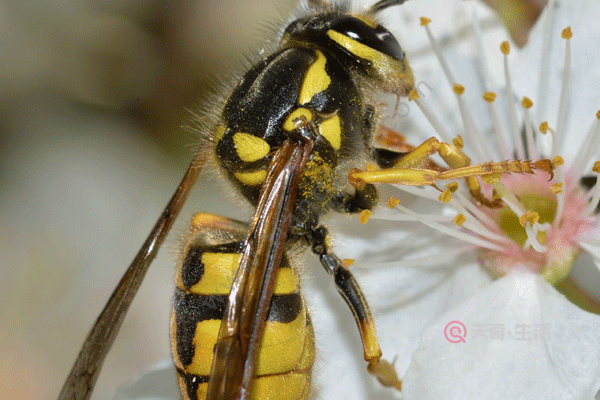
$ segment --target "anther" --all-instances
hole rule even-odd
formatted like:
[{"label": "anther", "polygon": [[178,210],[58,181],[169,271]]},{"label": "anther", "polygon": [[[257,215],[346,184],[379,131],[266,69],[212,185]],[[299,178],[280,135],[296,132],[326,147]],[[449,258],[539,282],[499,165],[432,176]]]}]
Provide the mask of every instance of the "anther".
[{"label": "anther", "polygon": [[563,192],[563,189],[564,183],[560,182],[550,186],[550,191],[555,194],[558,194]]},{"label": "anther", "polygon": [[391,197],[387,200],[386,204],[389,208],[393,209],[399,205],[399,199],[392,197]]},{"label": "anther", "polygon": [[483,98],[486,102],[491,103],[495,101],[497,95],[493,92],[484,92],[483,97]]},{"label": "anther", "polygon": [[421,26],[427,26],[431,21],[432,20],[426,17],[420,17]]},{"label": "anther", "polygon": [[508,55],[510,52],[510,45],[508,41],[503,41],[500,46],[501,53],[502,52],[504,55]]},{"label": "anther", "polygon": [[452,139],[452,141],[453,145],[459,149],[462,149],[464,146],[464,142],[461,135],[458,135],[456,138]]},{"label": "anther", "polygon": [[561,37],[564,39],[568,40],[572,38],[572,33],[570,25],[569,27],[565,28],[561,33]]},{"label": "anther", "polygon": [[461,95],[463,94],[465,90],[464,86],[456,83],[453,86],[453,90],[456,94]]},{"label": "anther", "polygon": [[409,94],[408,98],[410,102],[411,101],[419,99],[420,97],[416,89],[412,89],[409,93]]},{"label": "anther", "polygon": [[366,209],[359,214],[359,222],[362,224],[366,224],[371,215],[372,214],[370,210]]},{"label": "anther", "polygon": [[561,156],[557,156],[552,159],[552,163],[554,167],[562,166],[564,164],[564,160]]},{"label": "anther", "polygon": [[449,203],[452,198],[452,194],[450,190],[444,190],[440,196],[439,195],[438,200],[444,203]]},{"label": "anther", "polygon": [[452,182],[445,185],[445,187],[452,193],[453,193],[458,189],[459,185],[457,182]]},{"label": "anther", "polygon": [[521,104],[524,108],[528,109],[532,107],[533,105],[533,104],[532,100],[525,96],[522,101]]},{"label": "anther", "polygon": [[466,220],[466,216],[463,214],[458,214],[453,220],[453,221],[457,226],[461,226]]}]

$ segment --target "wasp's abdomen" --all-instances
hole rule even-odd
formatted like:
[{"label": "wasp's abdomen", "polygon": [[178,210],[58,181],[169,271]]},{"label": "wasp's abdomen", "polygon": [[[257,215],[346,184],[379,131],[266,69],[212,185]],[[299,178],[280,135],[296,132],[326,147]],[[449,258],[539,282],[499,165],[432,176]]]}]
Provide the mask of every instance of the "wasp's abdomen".
[{"label": "wasp's abdomen", "polygon": [[[211,371],[214,349],[230,289],[238,267],[240,255],[237,251],[240,247],[240,241],[209,243],[203,238],[192,238],[178,269],[176,279],[176,289],[171,326],[173,352],[181,390],[187,400],[204,399]],[[314,341],[310,319],[300,292],[300,279],[285,257],[279,270],[257,360],[256,377],[253,381],[251,399],[306,399],[310,391],[311,370],[314,357]],[[198,235],[207,237],[204,231]]]}]

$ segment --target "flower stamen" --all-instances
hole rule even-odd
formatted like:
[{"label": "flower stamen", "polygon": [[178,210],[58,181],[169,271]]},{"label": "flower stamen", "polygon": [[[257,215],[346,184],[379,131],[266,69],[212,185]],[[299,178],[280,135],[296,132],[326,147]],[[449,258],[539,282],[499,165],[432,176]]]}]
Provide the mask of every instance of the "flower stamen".
[{"label": "flower stamen", "polygon": [[521,159],[525,159],[525,154],[519,131],[516,111],[509,69],[508,59],[508,55],[510,51],[510,46],[508,40],[501,43],[500,49],[504,56],[504,72],[506,84],[506,94],[511,125],[511,130],[513,142],[516,147],[517,156]]},{"label": "flower stamen", "polygon": [[429,39],[433,49],[442,67],[446,78],[456,95],[463,123],[464,131],[468,138],[472,140],[472,143],[480,143],[482,146],[477,146],[472,150],[476,152],[479,159],[493,159],[491,150],[487,141],[483,137],[478,128],[468,106],[465,101],[461,96],[464,92],[464,86],[457,84],[456,79],[440,49],[438,42],[434,37],[429,25],[431,20],[421,16],[421,25],[425,27]]},{"label": "flower stamen", "polygon": [[426,103],[421,100],[416,89],[410,90],[409,97],[408,96],[409,101],[414,101],[421,110],[432,126],[437,134],[438,134],[443,141],[447,142],[450,140],[451,136],[445,129],[433,112]]},{"label": "flower stamen", "polygon": [[497,103],[495,103],[496,95],[494,92],[484,92],[483,98],[489,105],[489,111],[492,118],[494,128],[496,132],[496,136],[499,140],[499,143],[503,158],[507,159],[511,158],[511,154],[507,143],[505,139],[505,129],[499,117],[499,112]]},{"label": "flower stamen", "polygon": [[533,103],[528,97],[524,97],[521,103],[524,110],[525,126],[526,132],[527,150],[527,154],[528,158],[532,158],[539,159],[540,155],[537,143],[533,136],[532,123],[531,116],[529,110],[533,105]]},{"label": "flower stamen", "polygon": [[570,40],[572,37],[571,27],[567,27],[561,32],[561,37],[566,40],[564,62],[564,66],[558,113],[558,119],[556,133],[556,139],[553,143],[551,156],[554,156],[558,154],[558,144],[562,142],[562,138],[564,131],[567,108],[567,97],[569,85],[571,62],[571,47]]}]

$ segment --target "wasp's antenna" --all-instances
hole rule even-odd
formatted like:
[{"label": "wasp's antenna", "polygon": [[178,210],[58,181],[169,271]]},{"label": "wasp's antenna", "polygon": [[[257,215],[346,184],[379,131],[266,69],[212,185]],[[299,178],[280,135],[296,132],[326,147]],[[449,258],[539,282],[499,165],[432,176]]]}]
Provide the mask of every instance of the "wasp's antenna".
[{"label": "wasp's antenna", "polygon": [[404,4],[407,0],[380,0],[380,1],[376,3],[368,9],[368,12],[373,13],[373,14],[378,12],[389,7],[396,5],[400,5]]}]

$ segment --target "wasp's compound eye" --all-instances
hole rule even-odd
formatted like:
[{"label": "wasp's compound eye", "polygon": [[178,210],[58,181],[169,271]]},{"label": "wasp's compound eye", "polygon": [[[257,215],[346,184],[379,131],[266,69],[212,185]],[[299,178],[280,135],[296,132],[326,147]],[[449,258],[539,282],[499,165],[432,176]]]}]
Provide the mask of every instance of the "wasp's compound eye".
[{"label": "wasp's compound eye", "polygon": [[332,23],[329,28],[353,40],[369,47],[399,61],[404,60],[404,53],[395,37],[389,31],[379,24],[373,23],[368,23],[358,18],[352,17],[343,17]]}]

